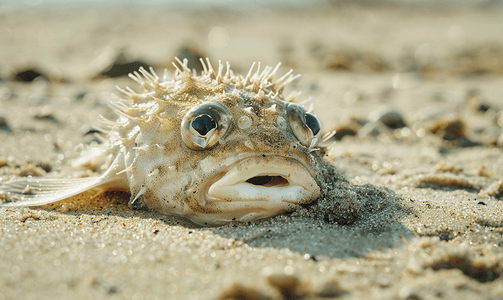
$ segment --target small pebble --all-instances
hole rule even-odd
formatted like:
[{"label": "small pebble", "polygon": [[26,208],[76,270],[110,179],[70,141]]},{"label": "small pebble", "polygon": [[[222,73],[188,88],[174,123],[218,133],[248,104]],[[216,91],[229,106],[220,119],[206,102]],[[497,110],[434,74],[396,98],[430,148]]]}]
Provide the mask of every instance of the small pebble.
[{"label": "small pebble", "polygon": [[126,76],[130,73],[136,72],[141,67],[148,69],[151,65],[151,64],[141,60],[128,60],[122,52],[117,57],[96,76],[95,75],[94,79],[98,79],[104,77],[116,78],[117,77]]},{"label": "small pebble", "polygon": [[51,112],[41,112],[34,115],[33,116],[34,119],[46,121],[50,121],[55,123],[59,123],[59,122],[54,116]]},{"label": "small pebble", "polygon": [[370,122],[366,124],[358,131],[358,135],[361,137],[365,137],[368,136],[375,137],[379,135],[380,134],[380,130],[379,127],[383,125],[380,125],[380,126],[376,123],[374,122]]},{"label": "small pebble", "polygon": [[332,137],[336,140],[340,140],[344,137],[348,135],[351,136],[356,136],[357,134],[357,128],[355,128],[351,126],[340,126],[342,127],[335,128],[336,132],[334,136]]},{"label": "small pebble", "polygon": [[76,100],[81,100],[88,94],[85,92],[79,92],[75,97]]},{"label": "small pebble", "polygon": [[339,286],[339,282],[335,280],[330,280],[324,284],[323,285],[320,290],[318,294],[318,296],[325,298],[332,298],[340,296],[345,292],[341,290]]},{"label": "small pebble", "polygon": [[380,121],[389,128],[394,129],[396,129],[406,127],[406,125],[403,119],[403,118],[398,112],[394,111],[390,111],[381,115],[378,120]]},{"label": "small pebble", "polygon": [[297,289],[300,284],[300,280],[295,276],[291,275],[279,274],[274,274],[267,277],[267,282],[276,289],[282,294],[284,299],[294,299],[297,294]]},{"label": "small pebble", "polygon": [[489,104],[485,103],[480,103],[477,108],[478,110],[478,111],[482,112],[486,112],[491,108]]},{"label": "small pebble", "polygon": [[442,139],[451,141],[459,139],[466,136],[467,128],[465,121],[461,117],[447,116],[443,117],[443,116],[434,120],[428,127],[428,131],[433,132],[431,133],[442,135]]},{"label": "small pebble", "polygon": [[235,282],[231,287],[221,293],[217,299],[222,300],[230,300],[241,299],[245,300],[252,299],[270,299],[265,295],[264,295],[254,287],[245,286]]},{"label": "small pebble", "polygon": [[7,131],[11,132],[12,131],[10,127],[8,126],[6,117],[4,112],[0,111],[0,130]]},{"label": "small pebble", "polygon": [[47,79],[48,77],[42,74],[42,73],[35,69],[26,69],[24,70],[18,71],[15,73],[14,80],[18,81],[27,82],[31,82],[37,78],[39,77],[43,77]]}]

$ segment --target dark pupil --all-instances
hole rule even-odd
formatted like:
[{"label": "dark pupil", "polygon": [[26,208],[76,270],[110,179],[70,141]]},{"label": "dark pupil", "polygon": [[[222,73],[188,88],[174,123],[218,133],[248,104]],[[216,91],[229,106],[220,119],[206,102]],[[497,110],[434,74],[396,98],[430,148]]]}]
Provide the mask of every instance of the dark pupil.
[{"label": "dark pupil", "polygon": [[211,129],[216,128],[216,124],[212,118],[212,117],[206,114],[203,114],[194,119],[191,124],[192,128],[197,131],[200,135],[205,136]]},{"label": "dark pupil", "polygon": [[305,116],[306,123],[307,125],[311,130],[313,134],[313,135],[317,135],[320,130],[321,129],[320,124],[317,118],[311,114],[307,113]]}]

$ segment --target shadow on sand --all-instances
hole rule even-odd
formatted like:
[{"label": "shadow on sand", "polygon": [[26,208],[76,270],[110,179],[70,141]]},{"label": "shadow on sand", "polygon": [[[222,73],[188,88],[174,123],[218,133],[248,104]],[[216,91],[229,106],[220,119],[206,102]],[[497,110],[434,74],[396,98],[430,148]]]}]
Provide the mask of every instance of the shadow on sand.
[{"label": "shadow on sand", "polygon": [[333,258],[362,257],[374,250],[380,250],[399,246],[404,240],[415,236],[412,232],[401,224],[399,220],[413,211],[405,205],[409,200],[400,197],[390,190],[380,188],[370,184],[354,186],[342,180],[334,183],[321,199],[311,206],[298,208],[295,212],[277,216],[273,218],[244,223],[236,222],[221,227],[201,227],[182,217],[162,214],[154,211],[142,210],[131,210],[127,205],[129,194],[125,192],[114,191],[106,192],[99,197],[91,198],[91,194],[76,196],[60,202],[47,205],[40,208],[46,211],[64,211],[65,205],[70,208],[64,214],[76,216],[86,215],[95,217],[118,216],[127,218],[157,219],[167,226],[180,226],[197,231],[208,231],[225,238],[234,239],[237,245],[247,244],[253,247],[287,248],[314,260],[321,255]]}]

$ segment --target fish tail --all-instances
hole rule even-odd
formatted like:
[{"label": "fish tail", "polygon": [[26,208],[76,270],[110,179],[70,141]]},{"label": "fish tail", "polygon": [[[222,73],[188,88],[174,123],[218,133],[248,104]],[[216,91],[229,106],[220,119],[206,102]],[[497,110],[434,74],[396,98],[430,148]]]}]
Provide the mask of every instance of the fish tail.
[{"label": "fish tail", "polygon": [[38,206],[56,202],[78,194],[95,187],[105,185],[109,182],[98,176],[92,177],[68,179],[44,179],[30,178],[8,182],[0,182],[0,203],[0,207]]}]

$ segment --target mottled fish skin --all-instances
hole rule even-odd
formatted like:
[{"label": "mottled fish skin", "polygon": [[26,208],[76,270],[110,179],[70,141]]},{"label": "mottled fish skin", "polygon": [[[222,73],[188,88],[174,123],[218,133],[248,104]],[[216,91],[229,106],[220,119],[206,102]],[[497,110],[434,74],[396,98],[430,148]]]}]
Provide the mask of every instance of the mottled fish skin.
[{"label": "mottled fish skin", "polygon": [[[322,137],[318,120],[302,106],[294,103],[297,93],[293,93],[288,97],[283,96],[284,86],[299,76],[291,76],[291,71],[276,81],[273,78],[279,66],[254,70],[255,63],[246,77],[233,74],[228,63],[225,68],[220,62],[218,70],[201,60],[204,69],[199,76],[187,69],[187,59],[182,62],[177,59],[176,71],[172,75],[166,72],[162,81],[151,68],[149,73],[144,69],[129,75],[142,87],[143,93],[136,93],[131,88],[119,89],[123,96],[110,104],[120,117],[115,122],[101,118],[100,130],[107,133],[106,142],[78,161],[82,164],[93,165],[105,163],[108,169],[102,176],[84,180],[67,187],[55,179],[25,181],[16,187],[16,182],[4,183],[0,188],[13,199],[21,201],[6,202],[1,206],[32,206],[58,201],[96,186],[127,190],[131,192],[130,206],[134,208],[144,207],[165,213],[184,216],[197,223],[207,225],[221,225],[235,220],[244,222],[273,216],[280,213],[294,210],[298,205],[311,203],[323,195],[324,173],[334,167],[322,157],[326,150],[318,145],[331,137],[330,133]],[[32,194],[23,196],[19,189],[25,184],[34,186]]]}]

